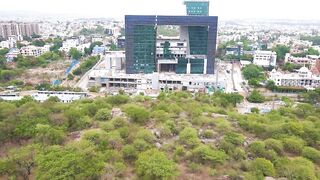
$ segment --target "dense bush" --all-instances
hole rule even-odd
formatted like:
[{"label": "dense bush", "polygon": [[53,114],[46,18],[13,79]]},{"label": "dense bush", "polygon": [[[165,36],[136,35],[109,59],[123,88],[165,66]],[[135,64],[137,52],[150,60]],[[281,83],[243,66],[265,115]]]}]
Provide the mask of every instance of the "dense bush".
[{"label": "dense bush", "polygon": [[186,127],[186,128],[182,130],[179,134],[179,141],[183,144],[190,146],[188,147],[193,147],[197,146],[200,142],[199,138],[198,137],[198,133],[196,129],[190,127]]},{"label": "dense bush", "polygon": [[311,147],[305,147],[304,149],[303,147],[302,156],[304,157],[311,160],[312,161],[316,163],[320,163],[320,151],[318,151],[318,150]]},{"label": "dense bush", "polygon": [[269,176],[275,176],[275,170],[273,165],[270,161],[263,158],[258,158],[254,160],[253,160],[250,165],[250,170],[254,172],[254,173],[258,175]]},{"label": "dense bush", "polygon": [[202,163],[209,163],[213,165],[222,164],[226,161],[228,157],[223,151],[215,150],[214,150],[208,146],[204,145],[200,145],[200,146],[196,148],[192,151],[192,155],[195,161]]},{"label": "dense bush", "polygon": [[175,163],[167,158],[167,157],[164,153],[154,149],[152,149],[147,151],[140,154],[137,161],[136,162],[136,170],[139,176],[143,177],[145,179],[172,179],[176,176],[178,175]]},{"label": "dense bush", "polygon": [[150,113],[143,107],[137,105],[129,104],[124,107],[124,110],[128,117],[134,122],[140,123],[144,123],[149,119]]}]

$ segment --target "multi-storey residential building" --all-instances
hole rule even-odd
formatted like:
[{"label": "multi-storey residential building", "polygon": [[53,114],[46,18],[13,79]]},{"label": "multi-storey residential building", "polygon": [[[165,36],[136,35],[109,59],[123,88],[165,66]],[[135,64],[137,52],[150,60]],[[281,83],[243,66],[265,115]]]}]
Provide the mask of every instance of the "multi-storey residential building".
[{"label": "multi-storey residential building", "polygon": [[263,67],[276,66],[277,58],[277,54],[276,52],[268,51],[256,51],[254,54],[254,58],[253,63],[259,66]]},{"label": "multi-storey residential building", "polygon": [[21,41],[21,37],[24,36],[30,36],[34,34],[40,34],[39,25],[36,23],[15,23],[17,22],[11,23],[0,23],[0,36],[6,39],[9,39],[10,36],[17,36]]},{"label": "multi-storey residential building", "polygon": [[308,68],[304,67],[303,67],[299,69],[297,73],[290,73],[286,74],[281,72],[276,71],[275,69],[270,73],[270,77],[269,79],[275,82],[276,86],[296,87],[309,87],[313,88],[320,87],[320,77],[313,74]]}]

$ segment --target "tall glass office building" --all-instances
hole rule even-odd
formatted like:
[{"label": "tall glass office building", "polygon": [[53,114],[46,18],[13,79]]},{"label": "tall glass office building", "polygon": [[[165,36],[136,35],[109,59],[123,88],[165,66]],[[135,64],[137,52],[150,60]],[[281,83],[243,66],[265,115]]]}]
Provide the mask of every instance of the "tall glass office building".
[{"label": "tall glass office building", "polygon": [[[214,66],[216,46],[217,28],[218,17],[214,16],[208,16],[209,12],[209,2],[201,0],[195,1],[189,0],[191,1],[185,1],[188,16],[138,16],[128,15],[125,17],[126,41],[126,73],[130,74],[141,73],[166,72],[167,71],[179,74],[214,74]],[[178,39],[161,40],[157,35],[157,27],[168,25],[178,26],[180,30],[180,34]]]}]

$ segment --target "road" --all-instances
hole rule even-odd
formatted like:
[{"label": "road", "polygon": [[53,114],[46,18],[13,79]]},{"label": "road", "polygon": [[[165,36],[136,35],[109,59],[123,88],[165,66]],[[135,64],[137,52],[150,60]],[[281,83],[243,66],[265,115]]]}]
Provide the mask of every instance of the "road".
[{"label": "road", "polygon": [[[243,76],[242,78],[241,68],[239,64],[237,63],[234,64],[234,66],[232,66],[232,63],[224,61],[221,61],[219,64],[219,81],[224,81],[226,84],[226,93],[238,92],[241,94],[246,96],[247,95],[247,91],[244,89],[242,84],[244,81]],[[232,79],[232,74],[233,74],[233,78]]]}]

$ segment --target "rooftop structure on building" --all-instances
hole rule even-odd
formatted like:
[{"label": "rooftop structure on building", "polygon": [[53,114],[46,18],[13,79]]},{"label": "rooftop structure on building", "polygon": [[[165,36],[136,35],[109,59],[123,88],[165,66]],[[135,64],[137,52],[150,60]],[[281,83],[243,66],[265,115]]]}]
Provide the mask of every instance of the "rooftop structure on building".
[{"label": "rooftop structure on building", "polygon": [[186,6],[187,15],[194,16],[209,16],[209,0],[188,0],[184,1],[184,3]]}]

